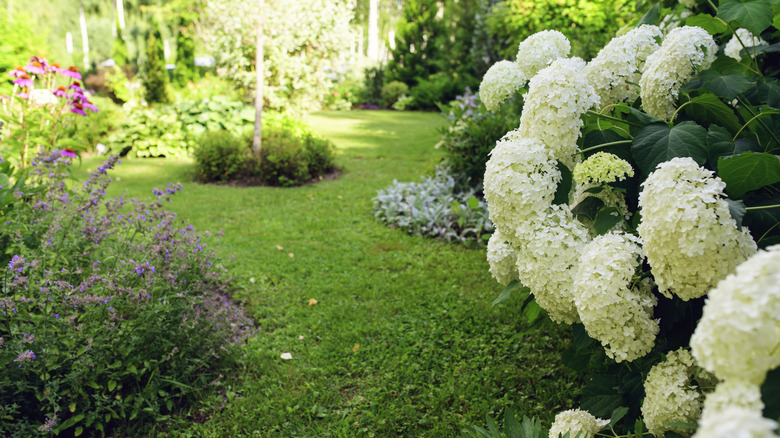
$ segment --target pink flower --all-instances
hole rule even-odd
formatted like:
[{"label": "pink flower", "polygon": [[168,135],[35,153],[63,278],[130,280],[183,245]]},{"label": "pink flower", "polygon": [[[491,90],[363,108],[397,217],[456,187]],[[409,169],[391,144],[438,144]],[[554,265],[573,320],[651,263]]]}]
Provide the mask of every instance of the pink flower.
[{"label": "pink flower", "polygon": [[16,85],[18,85],[21,87],[25,87],[25,88],[34,86],[33,85],[33,81],[30,77],[30,76],[26,74],[22,74],[15,80],[12,82]]},{"label": "pink flower", "polygon": [[22,76],[27,74],[25,72],[23,68],[24,67],[18,66],[13,70],[9,71],[8,73],[10,76],[18,78]]},{"label": "pink flower", "polygon": [[30,64],[24,67],[25,71],[31,74],[38,75],[43,75],[45,72],[43,65],[40,62],[31,60]]},{"label": "pink flower", "polygon": [[67,92],[64,86],[59,86],[58,88],[53,91],[53,94],[58,97],[63,97],[67,96]]},{"label": "pink flower", "polygon": [[87,100],[83,102],[82,103],[83,107],[90,110],[94,112],[99,112],[98,108],[91,102],[92,101]]},{"label": "pink flower", "polygon": [[71,109],[71,112],[74,113],[82,115],[87,115],[85,114],[83,105],[77,102],[73,102]]},{"label": "pink flower", "polygon": [[82,79],[82,77],[78,70],[76,66],[71,66],[71,67],[66,70],[67,69],[62,69],[61,68],[60,73],[68,77],[70,77],[76,79]]},{"label": "pink flower", "polygon": [[59,151],[60,155],[64,157],[71,158],[75,158],[78,156],[71,148],[67,148]]},{"label": "pink flower", "polygon": [[84,91],[81,87],[81,85],[79,81],[75,81],[67,88],[73,90],[74,90],[74,92],[82,96],[83,99],[83,95]]}]

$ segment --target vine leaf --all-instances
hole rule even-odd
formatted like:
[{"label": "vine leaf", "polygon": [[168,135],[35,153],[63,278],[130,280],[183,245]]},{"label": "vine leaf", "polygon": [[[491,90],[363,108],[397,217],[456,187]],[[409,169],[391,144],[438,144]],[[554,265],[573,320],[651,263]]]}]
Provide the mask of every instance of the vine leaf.
[{"label": "vine leaf", "polygon": [[750,191],[755,190],[764,186],[780,182],[780,157],[767,153],[756,153],[748,151],[729,157],[719,157],[718,162],[718,175],[726,184],[726,190],[730,197],[738,198]]},{"label": "vine leaf", "polygon": [[693,122],[687,121],[670,128],[665,124],[652,124],[641,129],[635,137],[631,148],[638,167],[647,175],[653,171],[657,165],[676,157],[690,156],[700,165],[704,165],[707,161],[708,156],[706,140],[707,132],[705,128]]},{"label": "vine leaf", "polygon": [[758,35],[769,27],[772,23],[774,15],[770,3],[766,0],[750,0],[746,1],[734,0],[722,0],[719,5],[717,16],[728,22],[734,22],[737,27],[741,27],[750,31],[753,35]]},{"label": "vine leaf", "polygon": [[726,127],[732,134],[736,134],[739,130],[741,126],[738,118],[732,109],[725,104],[713,94],[705,94],[693,98],[688,104],[683,107],[684,112],[695,121],[707,127],[711,124],[717,124]]},{"label": "vine leaf", "polygon": [[732,138],[732,135],[723,127],[716,125],[710,125],[707,135],[707,150],[708,154],[707,165],[709,169],[717,169],[717,161],[719,157],[735,154],[734,153],[736,145]]},{"label": "vine leaf", "polygon": [[708,89],[716,95],[730,101],[734,99],[740,94],[745,92],[750,89],[753,85],[748,78],[740,72],[736,71],[729,71],[722,74],[712,70],[706,70],[700,74],[699,78],[705,86]]},{"label": "vine leaf", "polygon": [[720,34],[724,32],[729,28],[721,21],[716,19],[711,15],[702,13],[687,18],[686,25],[691,26],[696,26],[702,28],[712,35]]}]

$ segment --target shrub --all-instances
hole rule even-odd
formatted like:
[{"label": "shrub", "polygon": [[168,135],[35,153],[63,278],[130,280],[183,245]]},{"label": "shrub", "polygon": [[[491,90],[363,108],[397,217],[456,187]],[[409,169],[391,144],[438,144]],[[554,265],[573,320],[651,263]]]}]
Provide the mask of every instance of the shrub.
[{"label": "shrub", "polygon": [[298,185],[323,175],[334,168],[333,157],[333,145],[329,140],[324,139],[309,131],[298,132],[293,128],[286,126],[275,126],[271,125],[263,128],[263,140],[259,165],[259,173],[261,178],[270,185],[290,186]]},{"label": "shrub", "polygon": [[10,213],[10,225],[1,230],[10,243],[1,257],[4,272],[0,293],[0,370],[0,404],[3,408],[0,431],[5,436],[29,436],[48,431],[55,434],[143,436],[160,420],[192,400],[194,395],[214,380],[234,356],[234,345],[248,335],[252,323],[224,297],[228,286],[226,274],[196,232],[161,207],[182,186],[170,185],[164,190],[153,189],[157,199],[146,202],[103,198],[110,180],[106,173],[119,161],[112,157],[74,191],[69,191],[62,175],[70,161],[57,153],[37,157],[31,180],[47,187]]},{"label": "shrub", "polygon": [[519,117],[516,111],[518,105],[505,105],[501,110],[494,113],[488,111],[480,101],[477,94],[467,89],[465,93],[461,95],[447,107],[443,107],[443,114],[448,120],[448,125],[440,129],[442,136],[436,147],[445,149],[446,155],[446,165],[453,174],[460,176],[462,180],[473,186],[481,185],[485,171],[485,165],[495,144],[505,133],[519,125]]},{"label": "shrub", "polygon": [[444,168],[438,168],[433,177],[423,177],[421,182],[400,183],[394,180],[391,186],[379,191],[373,201],[374,216],[383,223],[406,230],[409,234],[434,237],[450,241],[455,240],[463,242],[473,240],[480,242],[488,238],[493,229],[487,213],[487,205],[476,197],[477,190],[457,191],[455,178]]},{"label": "shrub", "polygon": [[456,79],[448,76],[442,73],[438,73],[426,78],[420,78],[417,84],[411,88],[409,92],[410,96],[414,98],[415,107],[418,109],[428,110],[437,108],[439,104],[449,102],[454,99],[468,86],[475,85],[476,79],[469,77],[463,77]]},{"label": "shrub", "polygon": [[146,38],[146,60],[143,66],[143,70],[142,79],[145,92],[144,96],[147,102],[152,103],[169,103],[171,100],[170,93],[168,88],[169,84],[168,73],[166,69],[164,57],[163,42],[159,28],[156,24],[153,24],[147,33]]},{"label": "shrub", "polygon": [[240,101],[223,96],[215,96],[199,100],[189,100],[181,102],[174,107],[180,118],[181,122],[189,137],[196,138],[206,132],[228,131],[238,136],[248,127],[253,125],[255,118],[255,110],[254,106],[244,104]]},{"label": "shrub", "polygon": [[129,112],[109,138],[112,151],[121,155],[131,154],[137,157],[187,157],[191,152],[191,145],[186,136],[181,121],[173,108],[166,106],[157,106],[152,108],[137,108]]},{"label": "shrub", "polygon": [[227,181],[239,178],[246,169],[249,152],[246,142],[227,131],[217,131],[215,132],[206,132],[199,137],[193,153],[196,164],[196,176],[199,181],[209,182]]},{"label": "shrub", "polygon": [[408,92],[409,88],[405,83],[398,81],[391,81],[383,86],[382,91],[382,98],[384,105],[390,107],[395,104],[398,100]]},{"label": "shrub", "polygon": [[382,101],[382,90],[385,73],[384,66],[378,66],[376,67],[369,67],[365,69],[364,74],[365,92],[366,94],[363,99],[363,103],[370,105],[381,105]]}]

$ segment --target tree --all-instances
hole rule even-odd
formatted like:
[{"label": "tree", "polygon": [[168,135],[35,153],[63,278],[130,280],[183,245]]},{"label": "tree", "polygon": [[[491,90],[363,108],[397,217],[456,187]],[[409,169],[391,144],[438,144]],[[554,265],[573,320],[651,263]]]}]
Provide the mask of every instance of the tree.
[{"label": "tree", "polygon": [[153,23],[147,33],[146,58],[143,68],[143,73],[142,78],[145,91],[145,98],[148,103],[167,103],[171,100],[168,91],[168,74],[165,67],[163,43],[159,28],[156,23]]},{"label": "tree", "polygon": [[195,79],[196,75],[194,70],[195,66],[194,62],[195,46],[194,41],[191,35],[191,22],[184,17],[180,17],[176,42],[176,62],[174,72],[174,82],[177,86],[182,87],[186,85],[190,81]]}]

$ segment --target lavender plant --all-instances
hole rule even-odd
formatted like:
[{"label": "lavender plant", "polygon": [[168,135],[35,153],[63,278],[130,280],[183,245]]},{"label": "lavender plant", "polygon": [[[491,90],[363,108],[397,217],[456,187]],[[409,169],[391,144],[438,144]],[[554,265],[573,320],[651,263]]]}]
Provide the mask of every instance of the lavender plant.
[{"label": "lavender plant", "polygon": [[66,180],[70,158],[57,151],[40,156],[33,160],[29,183],[48,188],[36,193],[5,215],[0,235],[5,238],[0,296],[0,414],[0,432],[6,436],[31,436],[37,433],[102,434],[113,432],[133,436],[143,435],[152,425],[194,398],[235,356],[235,346],[252,332],[252,322],[227,297],[230,278],[192,226],[184,224],[162,205],[183,188],[179,183],[153,190],[155,198],[147,201],[106,198],[105,191],[111,180],[107,174],[120,160],[112,156],[75,190],[69,190]]},{"label": "lavender plant", "polygon": [[374,204],[373,211],[377,219],[393,227],[402,228],[410,234],[440,238],[449,241],[482,241],[488,238],[493,229],[492,224],[489,219],[485,202],[476,197],[478,187],[463,192],[456,190],[456,181],[446,168],[437,168],[435,175],[431,177],[423,177],[421,182],[400,183],[396,181],[390,186],[379,191],[373,200]]}]

